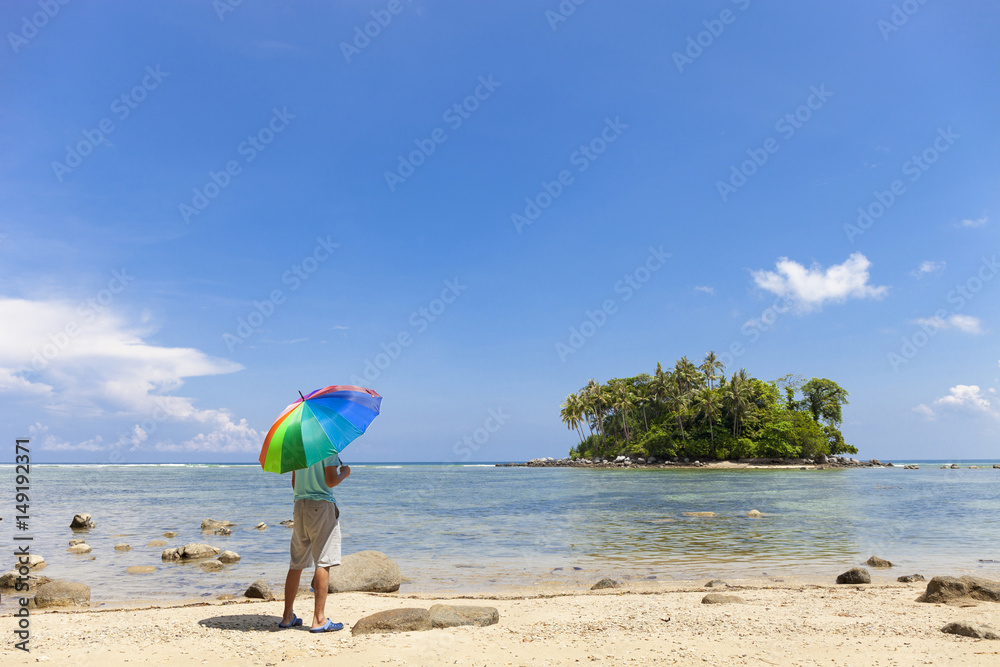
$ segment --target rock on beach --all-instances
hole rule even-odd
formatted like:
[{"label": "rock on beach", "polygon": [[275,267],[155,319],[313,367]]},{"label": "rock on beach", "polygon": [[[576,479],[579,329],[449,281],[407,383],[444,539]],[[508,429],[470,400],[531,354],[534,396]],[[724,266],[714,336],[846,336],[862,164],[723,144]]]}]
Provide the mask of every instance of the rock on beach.
[{"label": "rock on beach", "polygon": [[897,582],[905,583],[922,582],[927,580],[921,575],[919,574],[909,575],[901,576],[897,578]]},{"label": "rock on beach", "polygon": [[402,608],[379,612],[368,616],[361,619],[352,626],[352,635],[421,631],[429,630],[433,628],[430,612],[424,609],[416,608]]},{"label": "rock on beach", "polygon": [[218,529],[218,528],[235,526],[235,522],[215,520],[210,518],[206,518],[201,523],[201,530],[205,531]]},{"label": "rock on beach", "polygon": [[74,530],[88,530],[95,527],[95,523],[92,519],[91,515],[87,513],[77,513],[73,518],[69,527]]},{"label": "rock on beach", "polygon": [[233,551],[226,550],[219,556],[218,561],[226,564],[230,564],[238,562],[241,560],[241,556]]},{"label": "rock on beach", "polygon": [[716,593],[709,593],[703,597],[701,604],[746,604],[745,600],[739,596]]},{"label": "rock on beach", "polygon": [[74,606],[90,606],[90,588],[84,584],[80,583],[61,580],[54,580],[39,586],[34,598],[34,605],[39,608],[44,608]]},{"label": "rock on beach", "polygon": [[26,575],[21,575],[18,569],[16,568],[0,576],[0,589],[15,589],[19,581],[23,581],[22,576],[26,576],[29,590],[33,590],[40,585],[53,581],[50,578],[30,573]]},{"label": "rock on beach", "polygon": [[245,592],[244,596],[252,599],[273,600],[274,596],[267,583],[264,579],[259,579],[251,584]]},{"label": "rock on beach", "polygon": [[952,622],[941,628],[941,632],[979,639],[996,640],[1000,640],[1000,635],[995,632],[992,627],[976,625],[969,622],[962,621],[960,622]]},{"label": "rock on beach", "polygon": [[618,581],[608,578],[604,578],[599,581],[592,586],[590,590],[597,590],[610,588],[614,588],[618,586]]},{"label": "rock on beach", "polygon": [[838,584],[870,584],[871,582],[870,575],[866,568],[859,567],[855,567],[843,573],[837,577],[836,582]]},{"label": "rock on beach", "polygon": [[402,578],[398,564],[381,552],[373,551],[364,551],[344,556],[341,565],[330,569],[329,593],[357,591],[364,592],[398,592]]},{"label": "rock on beach", "polygon": [[79,543],[68,548],[66,551],[70,553],[77,554],[84,554],[89,553],[93,550],[90,546],[85,543]]},{"label": "rock on beach", "polygon": [[918,598],[918,602],[951,604],[972,601],[979,601],[1000,602],[1000,582],[978,577],[964,576],[957,578],[946,576],[939,576],[931,579],[924,594]]}]

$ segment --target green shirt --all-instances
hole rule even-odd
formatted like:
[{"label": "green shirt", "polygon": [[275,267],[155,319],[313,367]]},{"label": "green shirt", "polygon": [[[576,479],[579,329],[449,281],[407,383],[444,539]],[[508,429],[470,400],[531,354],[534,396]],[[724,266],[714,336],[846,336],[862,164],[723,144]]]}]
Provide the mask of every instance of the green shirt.
[{"label": "green shirt", "polygon": [[331,489],[326,483],[325,474],[325,467],[336,467],[340,464],[339,457],[336,453],[326,459],[307,468],[295,471],[294,492],[294,500],[298,501],[303,499],[323,501],[336,502]]}]

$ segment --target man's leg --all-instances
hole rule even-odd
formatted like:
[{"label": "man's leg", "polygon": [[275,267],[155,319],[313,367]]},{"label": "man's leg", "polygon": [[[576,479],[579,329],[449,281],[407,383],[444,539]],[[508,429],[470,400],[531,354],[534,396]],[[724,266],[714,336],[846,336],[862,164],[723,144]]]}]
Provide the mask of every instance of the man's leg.
[{"label": "man's leg", "polygon": [[327,618],[325,611],[325,606],[328,594],[329,584],[329,574],[330,566],[324,567],[317,567],[314,576],[314,593],[315,597],[314,616],[312,627],[317,628],[326,624]]},{"label": "man's leg", "polygon": [[286,577],[285,588],[284,609],[282,623],[287,624],[291,622],[294,616],[293,609],[294,600],[297,593],[302,569],[289,569]]}]

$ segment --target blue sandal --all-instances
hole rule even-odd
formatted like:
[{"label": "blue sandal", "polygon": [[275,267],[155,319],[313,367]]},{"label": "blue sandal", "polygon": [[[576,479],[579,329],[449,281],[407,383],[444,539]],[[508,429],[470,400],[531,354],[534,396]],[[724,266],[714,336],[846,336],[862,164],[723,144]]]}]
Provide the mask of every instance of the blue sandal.
[{"label": "blue sandal", "polygon": [[286,629],[294,627],[298,627],[302,625],[302,619],[299,619],[293,612],[293,620],[286,625],[280,622],[279,621],[278,627],[282,629]]},{"label": "blue sandal", "polygon": [[310,628],[310,632],[315,633],[329,632],[342,630],[344,627],[343,623],[334,623],[328,617],[326,624],[318,628]]}]

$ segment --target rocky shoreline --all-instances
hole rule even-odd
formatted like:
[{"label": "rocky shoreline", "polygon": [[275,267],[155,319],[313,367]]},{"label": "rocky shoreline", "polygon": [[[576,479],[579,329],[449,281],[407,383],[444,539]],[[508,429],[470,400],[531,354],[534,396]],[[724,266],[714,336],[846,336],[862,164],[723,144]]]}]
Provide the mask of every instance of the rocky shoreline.
[{"label": "rocky shoreline", "polygon": [[882,462],[876,459],[865,461],[846,457],[821,455],[815,459],[803,458],[745,458],[728,461],[715,461],[705,462],[676,457],[664,461],[653,456],[648,458],[619,456],[613,459],[601,458],[590,459],[552,458],[538,458],[523,462],[498,463],[495,467],[568,467],[613,468],[635,467],[644,468],[765,468],[799,468],[804,469],[897,467],[892,462]]}]

